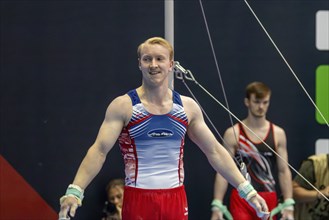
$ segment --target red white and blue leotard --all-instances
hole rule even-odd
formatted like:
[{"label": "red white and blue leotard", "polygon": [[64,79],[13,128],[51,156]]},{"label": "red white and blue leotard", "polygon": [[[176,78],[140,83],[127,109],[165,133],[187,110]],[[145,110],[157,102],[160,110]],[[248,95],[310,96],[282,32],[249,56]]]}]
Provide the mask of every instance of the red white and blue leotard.
[{"label": "red white and blue leotard", "polygon": [[180,96],[177,92],[173,91],[173,107],[169,113],[162,115],[155,115],[148,112],[140,101],[136,90],[131,90],[128,93],[132,101],[132,116],[127,126],[123,128],[119,138],[119,143],[125,166],[125,177],[126,186],[148,189],[167,189],[182,186],[184,179],[183,154],[184,139],[188,123],[188,119],[184,110]]}]

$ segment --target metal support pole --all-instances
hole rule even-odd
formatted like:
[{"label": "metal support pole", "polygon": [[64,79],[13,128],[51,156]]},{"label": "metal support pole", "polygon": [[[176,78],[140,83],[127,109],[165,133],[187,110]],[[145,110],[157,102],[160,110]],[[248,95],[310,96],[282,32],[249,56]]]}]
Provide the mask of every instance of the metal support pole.
[{"label": "metal support pole", "polygon": [[[165,25],[165,39],[170,42],[173,47],[174,47],[174,0],[164,0],[164,7]],[[172,89],[174,88],[174,80],[173,73],[171,73],[169,77],[169,88]]]}]

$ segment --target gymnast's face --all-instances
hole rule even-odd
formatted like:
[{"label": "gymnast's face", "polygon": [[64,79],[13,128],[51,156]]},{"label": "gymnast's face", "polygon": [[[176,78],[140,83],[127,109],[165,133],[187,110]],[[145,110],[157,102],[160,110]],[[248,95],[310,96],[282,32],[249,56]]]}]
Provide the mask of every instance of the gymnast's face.
[{"label": "gymnast's face", "polygon": [[143,74],[144,83],[145,82],[153,84],[157,84],[165,82],[168,82],[168,76],[171,71],[173,66],[173,62],[170,58],[170,54],[169,50],[165,47],[159,44],[145,44],[141,50],[139,61],[139,67]]},{"label": "gymnast's face", "polygon": [[265,117],[270,103],[270,95],[267,95],[263,98],[256,98],[256,96],[255,94],[251,94],[249,99],[247,98],[245,98],[245,105],[246,105],[248,109],[250,114],[255,117]]}]

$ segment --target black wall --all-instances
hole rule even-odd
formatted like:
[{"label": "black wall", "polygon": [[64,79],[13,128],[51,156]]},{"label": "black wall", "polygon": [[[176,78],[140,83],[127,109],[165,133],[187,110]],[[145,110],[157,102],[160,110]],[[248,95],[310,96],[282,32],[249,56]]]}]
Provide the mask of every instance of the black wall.
[{"label": "black wall", "polygon": [[[0,93],[1,103],[0,152],[46,201],[57,211],[59,207],[58,200],[72,180],[78,167],[88,148],[94,141],[108,104],[114,98],[141,84],[141,75],[137,67],[136,49],[139,43],[152,36],[164,36],[164,1],[1,1],[1,81]],[[286,130],[290,163],[295,167],[307,156],[314,153],[315,141],[320,138],[329,138],[328,126],[316,123],[314,107],[243,1],[202,1],[216,55],[231,111],[241,119],[247,115],[243,102],[245,85],[252,81],[263,81],[271,87],[273,92],[268,118]],[[318,51],[315,47],[315,13],[319,10],[329,10],[328,1],[278,1],[253,1],[249,2],[267,30],[313,99],[315,95],[315,71],[318,65],[329,63],[329,51]],[[175,59],[193,72],[198,81],[223,103],[223,96],[199,1],[177,0],[175,4]],[[186,188],[189,201],[189,215],[191,220],[209,219],[214,173],[201,151],[187,139],[185,149]],[[87,189],[83,207],[78,211],[77,219],[100,219],[105,195],[104,188],[109,178],[123,177],[123,165],[118,146],[111,151],[101,172]],[[194,83],[188,83],[221,134],[230,124],[228,113],[206,95]],[[175,80],[175,89],[182,94],[190,95],[180,80]],[[5,192],[1,192],[1,196],[6,197]]]}]

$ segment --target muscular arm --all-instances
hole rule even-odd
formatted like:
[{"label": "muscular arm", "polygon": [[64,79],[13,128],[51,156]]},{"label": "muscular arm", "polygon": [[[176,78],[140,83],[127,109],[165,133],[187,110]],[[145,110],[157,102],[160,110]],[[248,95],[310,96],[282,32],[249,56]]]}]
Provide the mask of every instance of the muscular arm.
[{"label": "muscular arm", "polygon": [[125,121],[125,117],[122,110],[123,106],[127,103],[126,98],[122,97],[119,97],[112,102],[109,106],[106,112],[105,118],[100,128],[99,132],[95,141],[93,145],[89,149],[80,166],[74,179],[73,184],[77,185],[84,189],[89,185],[92,180],[99,172],[102,167],[104,162],[106,158],[107,153],[111,150],[117,139],[124,125]]},{"label": "muscular arm", "polygon": [[202,113],[198,105],[191,99],[185,97],[184,102],[184,106],[188,116],[189,122],[188,130],[187,132],[189,137],[194,143],[198,145],[200,149],[204,152],[209,162],[215,170],[219,173],[232,185],[236,187],[240,184],[245,181],[245,179],[237,168],[231,156],[228,152],[216,139],[204,121]]},{"label": "muscular arm", "polygon": [[[117,98],[110,104],[106,112],[105,118],[101,126],[97,137],[93,145],[89,149],[80,166],[77,172],[73,182],[74,185],[80,187],[83,191],[90,183],[93,179],[99,172],[102,167],[105,160],[107,154],[112,148],[120,134],[121,131],[127,120],[131,107],[131,103],[129,97],[125,95]],[[59,219],[68,219],[68,212],[72,218],[74,216],[79,203],[80,195],[78,199],[71,196],[63,196],[61,200],[61,208],[59,214]]]},{"label": "muscular arm", "polygon": [[[200,108],[195,101],[189,98],[184,97],[183,102],[185,110],[187,114],[189,120],[189,124],[187,133],[191,140],[198,145],[200,149],[204,152],[209,162],[215,170],[223,176],[233,187],[237,188],[240,184],[244,185],[246,183],[248,184],[243,176],[235,164],[231,156],[227,150],[218,142],[204,121],[202,113]],[[262,198],[257,194],[246,201],[256,210],[258,216],[263,219],[267,219],[268,215],[268,208],[263,198]]]},{"label": "muscular arm", "polygon": [[[282,159],[277,157],[278,173],[278,175],[281,191],[283,195],[284,200],[291,199],[293,198],[292,191],[292,177],[288,164],[288,156],[286,144],[286,137],[285,133],[283,129],[277,126],[274,126],[274,130],[275,138],[277,141],[277,148],[276,150],[278,154],[282,157]],[[293,207],[289,206],[281,211],[282,215],[282,219],[288,219],[293,218]]]},{"label": "muscular arm", "polygon": [[278,175],[280,186],[284,199],[291,198],[292,198],[292,176],[289,168],[287,164],[288,160],[288,156],[286,144],[286,136],[284,130],[278,127],[275,127],[275,131],[277,142],[277,152],[285,161],[279,158],[277,158],[278,171]]}]

